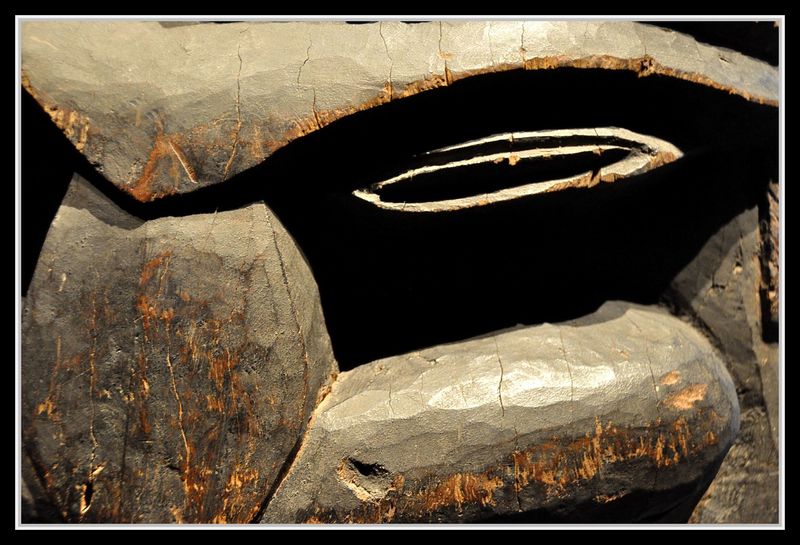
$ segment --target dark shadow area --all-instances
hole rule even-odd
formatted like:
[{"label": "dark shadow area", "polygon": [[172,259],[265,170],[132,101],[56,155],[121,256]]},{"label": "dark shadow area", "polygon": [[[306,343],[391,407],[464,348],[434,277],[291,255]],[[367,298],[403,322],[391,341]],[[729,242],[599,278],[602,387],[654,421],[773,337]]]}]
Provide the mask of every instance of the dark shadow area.
[{"label": "dark shadow area", "polygon": [[93,170],[30,95],[24,89],[21,93],[21,281],[22,295],[26,294],[42,246],[51,222],[65,194],[73,173],[81,162],[85,162],[89,170]]},{"label": "dark shadow area", "polygon": [[[772,184],[779,180],[777,158],[775,156],[775,161],[770,164],[771,182],[768,191],[763,193],[759,206],[759,230],[762,243],[761,266],[761,272],[762,284],[759,291],[760,295],[762,331],[762,341],[769,343],[779,343],[779,329],[778,316],[773,314],[770,303],[769,291],[771,285],[780,284],[780,270],[771,270],[767,256],[779,254],[780,237],[778,233],[778,240],[774,240],[771,232],[772,222],[770,201],[779,202],[780,187]],[[778,229],[780,229],[780,222],[782,218],[778,217]]]},{"label": "dark shadow area", "polygon": [[361,475],[366,477],[387,475],[389,473],[384,466],[376,463],[365,463],[353,458],[348,458],[347,463],[356,471]]},{"label": "dark shadow area", "polygon": [[[590,500],[578,505],[569,505],[569,511],[562,514],[556,510],[536,509],[510,515],[496,515],[480,522],[492,524],[619,524],[631,523],[633,513],[640,514],[644,511],[642,505],[655,506],[647,508],[643,516],[633,522],[659,524],[686,524],[695,506],[711,482],[711,478],[705,478],[698,484],[685,485],[668,491],[635,491],[607,503]],[[713,477],[716,473],[719,464],[709,474]]]},{"label": "dark shadow area", "polygon": [[[590,313],[606,300],[621,299],[648,304],[657,302],[675,274],[684,267],[718,228],[758,199],[757,174],[746,164],[730,164],[725,156],[709,155],[684,161],[630,181],[586,190],[567,191],[468,211],[431,215],[394,213],[340,200],[323,200],[292,216],[292,209],[273,204],[308,256],[321,290],[328,325],[340,363],[344,369],[377,358],[456,340],[515,325],[559,321]],[[319,231],[309,232],[309,217],[321,222]]]},{"label": "dark shadow area", "polygon": [[[632,73],[595,70],[561,69],[542,71],[517,71],[476,77],[344,118],[282,149],[265,162],[223,184],[150,204],[138,204],[109,184],[70,145],[29,97],[24,96],[23,217],[23,290],[27,285],[45,232],[73,170],[78,171],[129,212],[144,219],[231,209],[262,199],[275,211],[305,253],[318,283],[335,354],[343,371],[377,358],[462,339],[515,325],[568,320],[591,312],[608,299],[622,299],[645,304],[656,303],[671,280],[720,226],[764,196],[768,166],[777,156],[777,110],[692,83],[656,76],[641,78]],[[351,191],[389,175],[419,153],[502,132],[616,126],[669,141],[685,151],[685,158],[640,176],[594,188],[565,191],[459,212],[420,214],[384,211],[353,196]]]}]

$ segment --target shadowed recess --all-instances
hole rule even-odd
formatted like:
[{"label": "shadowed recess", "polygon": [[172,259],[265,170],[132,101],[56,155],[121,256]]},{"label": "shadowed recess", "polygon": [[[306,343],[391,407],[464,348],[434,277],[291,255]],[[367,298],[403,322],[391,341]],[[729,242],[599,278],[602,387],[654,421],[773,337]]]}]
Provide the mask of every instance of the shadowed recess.
[{"label": "shadowed recess", "polygon": [[[670,281],[716,231],[740,211],[759,203],[777,159],[777,110],[713,89],[660,76],[639,78],[634,73],[583,69],[534,70],[478,76],[344,118],[279,150],[270,159],[223,184],[148,204],[135,203],[111,186],[70,145],[28,95],[24,97],[23,196],[23,291],[26,287],[54,208],[73,171],[78,171],[128,211],[144,219],[230,209],[263,199],[276,213],[305,253],[319,286],[327,324],[340,367],[345,370],[374,359],[465,338],[516,325],[565,320],[587,314],[610,298],[650,304],[658,301]],[[620,127],[668,141],[684,151],[684,159],[618,183],[577,190],[565,190],[469,210],[417,215],[379,209],[353,196],[351,191],[395,174],[422,152],[506,132],[567,129],[584,127]],[[517,183],[499,168],[487,176],[476,172],[475,186]],[[55,153],[67,158],[55,164],[38,164]],[[429,186],[448,187],[447,179],[436,179]]]}]

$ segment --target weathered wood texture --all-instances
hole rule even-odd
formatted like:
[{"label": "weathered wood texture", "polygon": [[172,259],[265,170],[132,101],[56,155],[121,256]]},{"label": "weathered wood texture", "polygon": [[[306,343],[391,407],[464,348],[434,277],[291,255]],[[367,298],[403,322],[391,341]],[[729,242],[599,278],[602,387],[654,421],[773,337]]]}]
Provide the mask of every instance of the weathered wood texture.
[{"label": "weathered wood texture", "polygon": [[[756,206],[745,210],[733,218],[711,237],[693,260],[676,277],[670,286],[669,295],[683,311],[719,346],[736,385],[742,409],[743,431],[720,470],[720,479],[709,490],[692,517],[693,522],[778,523],[779,500],[778,463],[779,396],[778,383],[778,342],[766,342],[763,336],[763,320],[772,320],[769,299],[762,301],[761,297],[769,297],[769,292],[761,288],[770,281],[762,264],[770,244],[759,227],[759,213]],[[777,224],[777,211],[767,202],[768,218],[774,211]]]},{"label": "weathered wood texture", "polygon": [[32,466],[36,484],[65,521],[142,522],[248,522],[253,520],[295,446],[317,401],[318,392],[336,370],[313,276],[295,245],[273,214],[262,203],[219,214],[160,219],[142,223],[121,211],[86,182],[76,177],[51,227],[27,297],[23,325],[22,369],[23,455]]},{"label": "weathered wood texture", "polygon": [[779,70],[730,50],[708,46],[679,33],[633,22],[560,21],[431,22],[411,25],[394,21],[354,26],[343,23],[248,23],[163,26],[156,22],[100,21],[28,21],[21,26],[23,84],[82,153],[112,182],[142,202],[220,182],[258,163],[288,143],[349,114],[480,74],[516,69],[540,70],[564,67],[609,69],[679,78],[734,93],[754,101],[776,105],[779,97]]},{"label": "weathered wood texture", "polygon": [[525,514],[529,520],[568,521],[636,521],[661,516],[691,497],[696,500],[710,482],[739,428],[739,410],[734,386],[721,360],[706,339],[686,323],[659,310],[622,303],[607,303],[596,313],[571,322],[533,326],[381,360],[342,374],[316,412],[299,456],[267,508],[262,522],[446,522],[491,520],[501,516]]}]

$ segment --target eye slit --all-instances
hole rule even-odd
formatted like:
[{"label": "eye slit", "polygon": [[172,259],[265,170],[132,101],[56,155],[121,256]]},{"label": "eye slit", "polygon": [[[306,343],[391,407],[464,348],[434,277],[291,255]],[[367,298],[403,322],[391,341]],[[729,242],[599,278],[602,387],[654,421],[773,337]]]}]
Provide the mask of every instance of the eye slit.
[{"label": "eye slit", "polygon": [[544,154],[525,157],[511,153],[499,154],[494,160],[476,162],[414,175],[400,183],[389,184],[380,188],[379,194],[383,202],[416,203],[421,200],[437,202],[468,198],[472,196],[487,196],[507,188],[514,188],[564,179],[587,172],[598,172],[605,167],[628,157],[629,150],[617,147],[577,146],[565,150],[557,155]]},{"label": "eye slit", "polygon": [[505,133],[438,149],[414,157],[402,173],[354,191],[354,195],[381,208],[409,212],[440,212],[476,207],[571,188],[588,188],[603,182],[611,183],[643,173],[680,158],[683,154],[678,148],[666,141],[620,128],[601,128]]}]

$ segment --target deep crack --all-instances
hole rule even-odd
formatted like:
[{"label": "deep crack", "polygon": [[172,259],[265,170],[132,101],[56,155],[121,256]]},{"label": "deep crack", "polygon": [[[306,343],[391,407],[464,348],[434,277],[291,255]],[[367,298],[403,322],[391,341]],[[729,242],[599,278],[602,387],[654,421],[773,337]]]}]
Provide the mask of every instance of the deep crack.
[{"label": "deep crack", "polygon": [[390,62],[388,77],[389,91],[389,100],[391,103],[393,96],[393,84],[392,80],[393,64],[393,60],[389,52],[388,45],[382,31],[382,20],[379,24],[379,33],[383,42],[387,57]]},{"label": "deep crack", "polygon": [[452,82],[452,77],[448,65],[447,60],[447,56],[442,49],[443,27],[443,23],[441,20],[439,23],[439,30],[438,51],[439,57],[444,61],[444,66],[445,84],[449,86]]},{"label": "deep crack", "polygon": [[558,327],[560,341],[562,354],[567,367],[568,372],[570,380],[570,410],[571,414],[574,414],[574,408],[575,404],[574,395],[574,380],[570,364],[567,357],[562,331],[560,327]]},{"label": "deep crack", "polygon": [[[660,422],[660,404],[657,385],[652,367],[652,362],[647,342],[645,342],[645,352],[649,371],[651,377],[656,404],[655,403],[656,412],[659,416],[658,419]],[[657,490],[659,470],[660,465],[656,464],[653,476],[652,490]],[[628,319],[641,335],[642,332],[641,327],[628,317]]]},{"label": "deep crack", "polygon": [[520,54],[523,66],[523,68],[526,61],[526,57],[525,56],[526,50],[524,46],[525,36],[525,24],[523,21],[522,26],[520,44]]},{"label": "deep crack", "polygon": [[504,375],[504,370],[501,357],[500,358],[499,349],[496,337],[493,338],[496,350],[496,355],[500,368],[500,376],[497,390],[501,409],[501,417],[505,416],[504,402],[502,396],[502,386]]},{"label": "deep crack", "polygon": [[227,178],[231,166],[236,156],[237,152],[240,132],[242,124],[240,103],[241,95],[241,87],[240,83],[243,61],[240,53],[241,45],[237,45],[237,56],[239,60],[239,65],[236,82],[237,87],[236,100],[235,102],[237,118],[237,122],[235,130],[232,148],[230,156],[225,166],[223,174],[223,179]]},{"label": "deep crack", "polygon": [[307,48],[306,55],[306,57],[299,68],[297,77],[296,82],[299,86],[303,69],[305,65],[309,62],[310,58],[310,50],[313,44],[314,43],[310,42]]},{"label": "deep crack", "polygon": [[92,338],[92,344],[89,355],[90,382],[89,395],[90,415],[89,432],[92,443],[89,466],[88,478],[85,485],[82,505],[80,513],[81,516],[87,512],[91,504],[91,500],[95,473],[95,463],[98,444],[94,429],[95,413],[95,408],[94,399],[96,388],[96,370],[95,365],[97,341],[97,313],[96,294],[93,293],[91,299],[92,304],[91,325],[90,334]]},{"label": "deep crack", "polygon": [[303,355],[303,401],[301,407],[303,414],[303,420],[308,399],[309,379],[309,370],[310,360],[304,335],[300,323],[299,314],[296,307],[289,284],[283,254],[280,249],[277,238],[277,234],[268,215],[267,222],[271,232],[274,245],[277,253],[283,281],[287,295],[300,342]]}]

